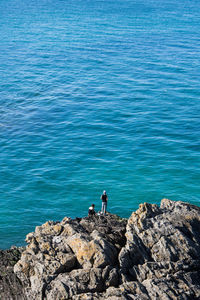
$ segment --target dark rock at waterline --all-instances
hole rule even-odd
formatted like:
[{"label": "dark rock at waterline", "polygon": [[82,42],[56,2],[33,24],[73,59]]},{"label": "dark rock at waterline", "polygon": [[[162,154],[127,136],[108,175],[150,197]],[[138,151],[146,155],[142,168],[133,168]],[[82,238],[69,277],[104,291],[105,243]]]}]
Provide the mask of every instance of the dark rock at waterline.
[{"label": "dark rock at waterline", "polygon": [[[69,299],[76,300],[85,299],[89,300],[118,299],[200,299],[200,208],[183,202],[174,202],[167,199],[163,199],[160,206],[145,203],[140,205],[139,209],[133,213],[128,220],[119,218],[115,215],[99,216],[73,219],[65,218],[60,222],[47,222],[41,226],[36,227],[35,232],[28,234],[26,240],[28,245],[15,266],[13,275],[13,266],[9,264],[10,271],[7,275],[7,280],[13,280],[16,285],[8,285],[9,297],[4,299],[53,300]],[[14,297],[20,294],[21,298]],[[12,293],[15,286],[16,292]],[[4,294],[0,294],[2,300]]]},{"label": "dark rock at waterline", "polygon": [[3,300],[12,300],[10,299],[21,300],[26,299],[26,298],[23,294],[22,284],[15,274],[14,275],[13,268],[14,266],[20,258],[21,254],[24,249],[22,248],[17,248],[15,247],[9,250],[0,250],[0,299]]}]

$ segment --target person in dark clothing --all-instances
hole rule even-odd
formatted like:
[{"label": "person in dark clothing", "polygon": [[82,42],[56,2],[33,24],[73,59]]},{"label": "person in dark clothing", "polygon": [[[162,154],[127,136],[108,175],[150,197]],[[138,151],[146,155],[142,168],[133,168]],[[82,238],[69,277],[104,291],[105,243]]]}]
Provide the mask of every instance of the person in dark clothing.
[{"label": "person in dark clothing", "polygon": [[101,196],[102,203],[102,207],[101,211],[104,216],[106,213],[107,205],[108,197],[105,190],[104,190],[102,195]]},{"label": "person in dark clothing", "polygon": [[94,209],[95,205],[93,204],[89,207],[88,212],[88,216],[92,216],[95,215],[95,210]]}]

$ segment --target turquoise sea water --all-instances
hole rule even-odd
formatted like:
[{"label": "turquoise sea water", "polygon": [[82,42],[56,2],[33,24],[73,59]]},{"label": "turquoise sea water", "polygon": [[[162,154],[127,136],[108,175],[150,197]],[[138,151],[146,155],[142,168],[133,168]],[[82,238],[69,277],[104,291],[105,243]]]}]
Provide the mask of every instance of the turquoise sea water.
[{"label": "turquoise sea water", "polygon": [[165,197],[200,205],[199,169],[200,165],[200,79],[200,2],[196,0],[79,0],[1,0],[0,5],[0,188],[0,248],[7,248],[14,244],[23,246],[26,233],[48,220],[60,220],[66,215],[70,217],[85,216],[91,203],[96,203],[96,210],[100,209],[100,195],[105,188],[109,197],[109,211],[128,218],[141,202],[158,203]]}]

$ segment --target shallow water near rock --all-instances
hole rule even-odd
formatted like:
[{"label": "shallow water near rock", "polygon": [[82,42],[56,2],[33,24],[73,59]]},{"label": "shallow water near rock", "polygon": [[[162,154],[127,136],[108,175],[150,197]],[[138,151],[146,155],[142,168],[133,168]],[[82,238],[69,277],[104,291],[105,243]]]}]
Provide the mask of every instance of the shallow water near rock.
[{"label": "shallow water near rock", "polygon": [[14,244],[19,246],[24,244],[25,235],[34,230],[35,226],[43,223],[48,220],[60,220],[66,215],[73,218],[87,215],[87,210],[91,203],[96,203],[96,210],[100,210],[100,197],[102,190],[106,188],[109,198],[109,211],[128,218],[132,211],[137,209],[140,202],[159,203],[164,197],[176,200],[186,201],[199,206],[199,167],[200,163],[199,152],[200,127],[199,116],[200,111],[199,96],[199,38],[200,26],[199,17],[200,5],[199,1],[172,0],[148,1],[141,0],[93,1],[72,0],[66,1],[32,1],[2,0],[0,4],[0,128],[0,145],[1,149],[0,162],[1,175],[0,228],[0,248],[7,248]]}]

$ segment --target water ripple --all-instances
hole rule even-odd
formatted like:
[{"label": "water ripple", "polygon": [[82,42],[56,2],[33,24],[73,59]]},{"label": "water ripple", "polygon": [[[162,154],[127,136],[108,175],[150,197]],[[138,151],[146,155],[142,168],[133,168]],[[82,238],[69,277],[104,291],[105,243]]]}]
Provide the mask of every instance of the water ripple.
[{"label": "water ripple", "polygon": [[67,215],[73,217],[86,215],[88,206],[94,201],[98,210],[101,205],[99,198],[103,189],[107,189],[109,196],[109,210],[122,216],[129,216],[132,210],[137,208],[139,203],[145,201],[157,203],[164,197],[186,201],[199,205],[199,142],[200,138],[199,69],[199,2],[182,0],[175,3],[171,0],[151,1],[72,1],[32,1],[2,0],[0,4],[0,40],[0,140],[1,152],[0,161],[1,173],[0,234],[1,248],[6,248],[13,244],[22,245],[26,233],[33,230],[35,226],[51,219],[57,220]]}]

